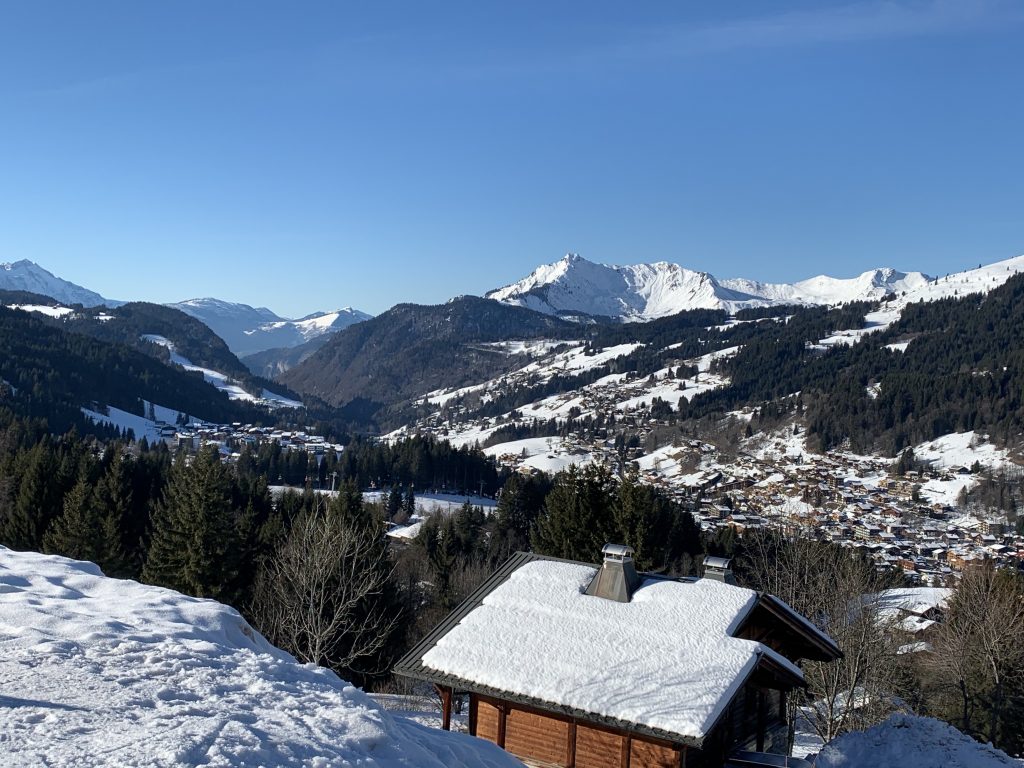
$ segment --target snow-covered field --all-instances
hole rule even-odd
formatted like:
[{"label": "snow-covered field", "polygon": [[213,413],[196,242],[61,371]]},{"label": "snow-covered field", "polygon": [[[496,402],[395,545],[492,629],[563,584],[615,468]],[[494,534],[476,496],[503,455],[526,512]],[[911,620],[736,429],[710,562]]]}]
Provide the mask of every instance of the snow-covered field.
[{"label": "snow-covered field", "polygon": [[531,468],[553,474],[567,468],[572,465],[582,466],[594,462],[594,456],[587,452],[570,447],[564,438],[555,437],[530,438],[497,444],[484,448],[484,453],[492,457],[511,456],[522,457],[519,466]]},{"label": "snow-covered field", "polygon": [[4,767],[179,766],[306,766],[313,768],[340,766],[445,766],[497,768],[521,764],[491,744],[459,734],[446,734],[382,710],[367,696],[324,668],[300,664],[256,633],[235,610],[216,602],[187,597],[171,591],[104,577],[93,564],[0,548],[0,708],[0,750]]},{"label": "snow-covered field", "polygon": [[73,309],[67,307],[61,306],[37,305],[33,304],[23,304],[21,305],[9,305],[9,308],[14,309],[41,314],[54,318],[59,318],[74,313]]},{"label": "snow-covered field", "polygon": [[[979,435],[972,431],[945,435],[931,442],[914,446],[914,457],[929,463],[936,468],[964,467],[969,468],[976,462],[986,469],[1000,470],[1014,465],[1007,452],[989,443],[987,435]],[[921,492],[924,497],[935,503],[954,505],[964,489],[969,491],[979,482],[972,474],[963,474],[947,479],[931,478],[922,485]]]},{"label": "snow-covered field", "polygon": [[[449,514],[458,510],[467,502],[474,506],[482,507],[486,513],[495,508],[497,503],[494,499],[473,494],[468,495],[437,493],[428,493],[418,494],[414,493],[417,514],[428,515],[439,513]],[[383,502],[384,491],[368,491],[363,494],[364,500],[371,502]]]}]

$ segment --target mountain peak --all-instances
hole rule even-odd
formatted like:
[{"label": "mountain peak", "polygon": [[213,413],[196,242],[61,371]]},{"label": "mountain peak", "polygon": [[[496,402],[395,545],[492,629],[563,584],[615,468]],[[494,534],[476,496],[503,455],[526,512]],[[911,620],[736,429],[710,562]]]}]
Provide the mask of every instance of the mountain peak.
[{"label": "mountain peak", "polygon": [[34,262],[26,259],[0,264],[0,289],[18,291],[25,291],[50,297],[64,304],[80,304],[84,306],[115,305],[119,303],[108,300],[95,292],[60,278]]}]

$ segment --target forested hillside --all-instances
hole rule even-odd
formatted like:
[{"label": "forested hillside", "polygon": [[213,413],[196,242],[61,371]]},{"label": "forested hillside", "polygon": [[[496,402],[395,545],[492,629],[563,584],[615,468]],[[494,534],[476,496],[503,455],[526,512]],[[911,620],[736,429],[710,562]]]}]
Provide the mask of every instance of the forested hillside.
[{"label": "forested hillside", "polygon": [[[824,449],[846,444],[856,452],[894,455],[905,447],[952,432],[985,430],[1001,441],[1014,442],[1024,426],[1024,276],[1017,276],[988,293],[909,305],[887,330],[869,335],[855,345],[836,345],[824,353],[814,345],[831,331],[816,319],[833,316],[836,311],[802,310],[784,322],[743,340],[737,355],[718,364],[731,378],[731,386],[697,396],[690,405],[691,415],[722,413],[744,405],[758,405],[801,392],[801,397],[787,400],[786,408],[803,408],[815,446]],[[843,323],[840,327],[863,327],[866,305],[853,305],[840,311],[860,315],[858,324]],[[739,329],[729,339],[739,341]]]},{"label": "forested hillside", "polygon": [[341,406],[359,398],[379,407],[400,402],[435,388],[488,378],[509,366],[509,356],[501,351],[481,345],[511,339],[536,338],[575,338],[581,333],[580,326],[530,311],[475,297],[462,297],[438,306],[398,305],[379,316],[343,330],[309,358],[279,377],[282,382],[303,394],[311,394],[335,406]]},{"label": "forested hillside", "polygon": [[196,417],[216,422],[257,421],[267,418],[264,411],[229,399],[204,381],[202,376],[171,367],[149,355],[120,343],[104,342],[90,336],[71,332],[27,312],[0,307],[0,404],[19,414],[46,420],[53,432],[59,434],[74,426],[80,430],[93,431],[97,428],[82,416],[81,407],[93,404],[115,407],[142,415],[144,400],[188,413]]}]

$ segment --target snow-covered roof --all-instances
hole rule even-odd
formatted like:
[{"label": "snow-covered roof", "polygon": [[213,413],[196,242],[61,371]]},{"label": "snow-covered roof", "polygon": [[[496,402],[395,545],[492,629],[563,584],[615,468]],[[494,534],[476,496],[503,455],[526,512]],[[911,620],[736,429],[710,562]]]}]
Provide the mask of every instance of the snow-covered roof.
[{"label": "snow-covered roof", "polygon": [[528,700],[587,713],[601,718],[641,726],[654,732],[699,741],[708,733],[760,661],[771,664],[795,680],[803,679],[798,667],[760,643],[731,636],[758,603],[758,592],[707,579],[684,581],[646,577],[627,604],[583,594],[597,571],[592,565],[536,558],[515,568],[452,627],[443,625],[408,655],[399,668],[417,663],[429,672]]},{"label": "snow-covered roof", "polygon": [[443,733],[381,710],[365,695],[327,669],[299,663],[255,632],[235,610],[214,601],[187,597],[172,591],[104,577],[96,565],[32,553],[17,553],[0,547],[0,674],[3,681],[0,733],[4,766],[256,766],[445,766],[503,768],[521,764],[495,746],[463,735]]},{"label": "snow-covered roof", "polygon": [[902,613],[907,613],[922,616],[935,608],[944,608],[952,594],[954,590],[947,588],[923,587],[910,587],[888,589],[870,596],[869,601],[873,603],[878,610],[880,615],[885,618],[895,618]]}]

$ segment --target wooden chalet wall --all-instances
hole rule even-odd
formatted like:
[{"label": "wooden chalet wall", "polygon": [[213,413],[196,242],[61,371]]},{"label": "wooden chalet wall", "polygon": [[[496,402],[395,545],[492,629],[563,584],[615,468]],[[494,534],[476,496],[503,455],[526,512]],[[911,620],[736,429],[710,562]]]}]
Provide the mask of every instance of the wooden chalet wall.
[{"label": "wooden chalet wall", "polygon": [[534,765],[573,768],[695,768],[722,764],[726,755],[738,749],[786,754],[788,733],[785,717],[785,694],[778,690],[761,687],[749,680],[735,698],[717,727],[700,750],[539,711],[520,705],[474,694],[470,696],[469,728],[471,734],[492,742]]},{"label": "wooden chalet wall", "polygon": [[534,710],[515,704],[473,694],[470,698],[470,733],[492,742],[534,765],[570,768],[677,768],[698,765],[693,761],[686,761],[685,753],[695,756],[693,751],[682,746],[576,721],[572,719]]}]

